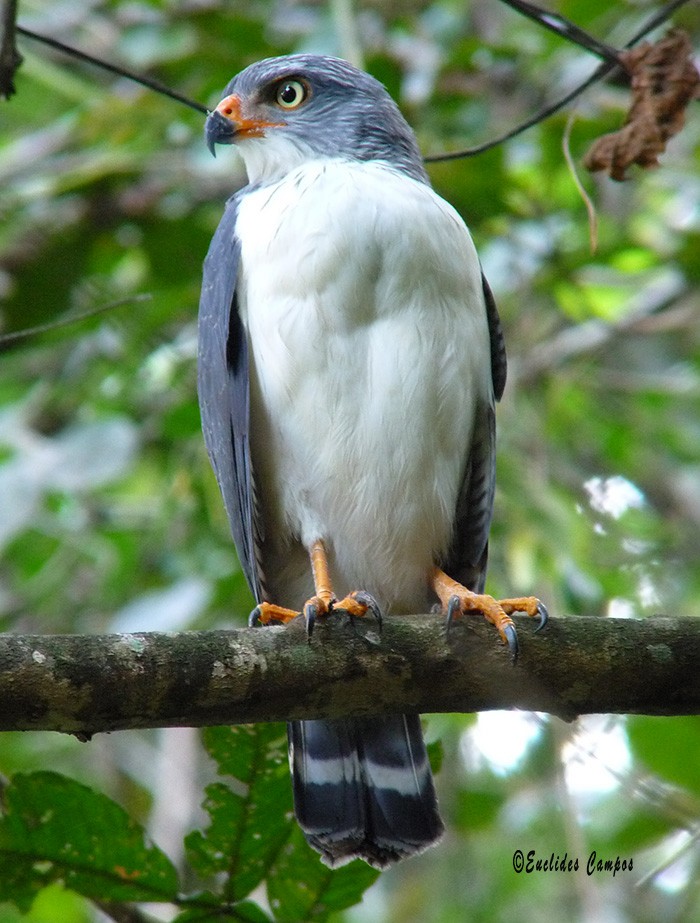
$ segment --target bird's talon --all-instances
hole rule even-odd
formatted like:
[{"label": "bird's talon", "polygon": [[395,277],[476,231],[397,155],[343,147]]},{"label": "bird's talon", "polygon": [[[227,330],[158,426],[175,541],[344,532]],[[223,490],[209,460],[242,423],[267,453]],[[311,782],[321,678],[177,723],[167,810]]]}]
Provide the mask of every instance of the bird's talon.
[{"label": "bird's talon", "polygon": [[315,603],[309,602],[304,607],[303,611],[305,622],[307,638],[310,641],[318,614],[318,607]]},{"label": "bird's talon", "polygon": [[534,633],[540,632],[539,631],[544,628],[548,621],[549,617],[548,611],[546,607],[542,602],[538,600],[537,607],[537,614],[539,617],[539,621],[537,626]]},{"label": "bird's talon", "polygon": [[515,663],[519,652],[519,647],[515,625],[509,621],[509,624],[505,624],[501,629],[501,634],[505,642],[508,646],[512,659],[512,662]]},{"label": "bird's talon", "polygon": [[461,598],[457,595],[452,595],[448,601],[445,618],[446,632],[449,634],[454,621],[455,614],[459,612],[461,608]]},{"label": "bird's talon", "polygon": [[[378,624],[380,632],[382,628],[382,613],[379,605],[373,596],[366,591],[360,590],[351,594],[351,598],[355,600],[360,606],[365,608],[365,615],[367,611],[371,612]],[[353,616],[361,614],[359,612],[351,613]]]},{"label": "bird's talon", "polygon": [[260,606],[256,606],[251,612],[248,618],[248,626],[252,628],[255,627],[259,627],[261,624],[261,610]]}]

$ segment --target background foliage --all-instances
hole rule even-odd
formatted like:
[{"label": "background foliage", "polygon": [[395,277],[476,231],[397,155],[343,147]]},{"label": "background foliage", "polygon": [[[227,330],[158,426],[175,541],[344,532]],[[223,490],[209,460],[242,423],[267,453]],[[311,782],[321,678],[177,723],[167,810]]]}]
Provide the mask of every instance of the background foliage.
[{"label": "background foliage", "polygon": [[[70,327],[3,346],[0,382],[0,627],[18,633],[203,628],[239,624],[251,607],[201,440],[195,394],[195,321],[202,260],[228,194],[243,180],[232,150],[212,161],[202,142],[202,117],[124,80],[116,80],[24,40],[16,97],[0,107],[0,324],[7,333],[144,293],[150,295]],[[278,728],[206,732],[206,749],[233,787],[221,783],[195,731],[128,732],[84,744],[52,734],[3,735],[0,770],[9,778],[0,828],[0,923],[79,923],[118,915],[113,903],[138,902],[149,919],[212,920],[216,903],[242,901],[222,919],[433,921],[543,919],[686,920],[699,913],[700,727],[697,719],[591,718],[568,726],[542,715],[438,716],[427,724],[444,753],[438,784],[448,832],[439,848],[380,877],[358,908],[342,915],[376,876],[361,864],[331,875],[306,849],[290,819],[289,787]],[[692,106],[688,124],[653,173],[634,173],[627,184],[583,177],[597,208],[599,246],[591,252],[587,214],[562,153],[566,113],[485,155],[430,167],[433,184],[460,210],[472,229],[503,317],[510,357],[510,380],[499,414],[499,479],[489,588],[497,594],[538,593],[556,614],[618,615],[698,614],[700,595],[697,534],[700,526],[700,183],[698,179],[700,122]],[[358,56],[400,101],[426,153],[485,141],[526,117],[594,69],[593,59],[492,0],[381,0],[292,3],[129,0],[21,0],[22,24],[150,74],[210,106],[236,70],[265,55],[307,50]],[[566,0],[555,9],[619,47],[659,4],[642,0]],[[570,147],[578,163],[591,139],[619,125],[628,100],[626,88],[605,83],[576,104]],[[514,872],[514,850],[580,861],[579,872]],[[600,858],[633,859],[633,872],[585,873],[591,850]],[[698,41],[700,13],[691,3],[673,18]],[[78,871],[74,856],[95,860]]]}]

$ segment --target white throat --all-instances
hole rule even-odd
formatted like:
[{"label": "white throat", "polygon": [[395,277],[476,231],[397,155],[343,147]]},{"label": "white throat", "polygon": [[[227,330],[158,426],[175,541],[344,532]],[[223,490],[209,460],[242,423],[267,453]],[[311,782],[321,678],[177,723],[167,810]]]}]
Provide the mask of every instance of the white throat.
[{"label": "white throat", "polygon": [[278,181],[301,165],[319,157],[309,144],[291,134],[273,130],[267,136],[255,138],[242,138],[236,141],[235,145],[244,162],[250,185],[265,184]]}]

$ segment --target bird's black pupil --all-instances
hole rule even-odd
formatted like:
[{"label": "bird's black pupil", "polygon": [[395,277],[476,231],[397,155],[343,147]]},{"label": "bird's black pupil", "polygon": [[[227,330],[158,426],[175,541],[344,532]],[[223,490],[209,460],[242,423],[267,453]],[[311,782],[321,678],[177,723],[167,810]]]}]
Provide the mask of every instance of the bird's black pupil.
[{"label": "bird's black pupil", "polygon": [[280,97],[283,102],[290,104],[296,101],[298,94],[298,89],[292,84],[287,84],[281,89]]}]

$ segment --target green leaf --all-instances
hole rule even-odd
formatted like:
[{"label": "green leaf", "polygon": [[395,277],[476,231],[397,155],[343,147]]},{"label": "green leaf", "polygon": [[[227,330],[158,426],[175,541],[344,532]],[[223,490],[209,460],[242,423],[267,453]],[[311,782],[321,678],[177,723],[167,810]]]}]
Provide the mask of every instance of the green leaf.
[{"label": "green leaf", "polygon": [[[355,904],[379,873],[360,861],[334,871],[323,865],[317,853],[308,846],[293,817],[290,781],[286,755],[287,742],[284,725],[262,725],[206,729],[204,737],[207,750],[217,763],[221,774],[233,777],[235,791],[220,782],[208,786],[205,806],[212,822],[206,832],[193,832],[186,840],[189,858],[196,871],[205,878],[225,874],[222,897],[233,904],[231,913],[240,911],[238,902],[266,878],[270,907],[277,921],[325,920],[329,914]],[[197,921],[198,917],[193,916],[185,920]]]},{"label": "green leaf", "polygon": [[359,902],[365,890],[376,880],[380,873],[363,862],[358,860],[333,871],[320,862],[318,855],[308,846],[300,829],[295,827],[289,842],[281,852],[269,872],[267,881],[268,897],[276,919],[285,923],[297,923],[301,920],[308,921],[325,921],[332,912],[347,908]]},{"label": "green leaf", "polygon": [[479,829],[487,829],[495,823],[499,813],[503,807],[505,799],[503,792],[499,790],[490,791],[484,790],[468,790],[457,791],[454,822],[462,830],[472,832]]},{"label": "green leaf", "polygon": [[222,783],[215,783],[207,787],[204,806],[211,819],[211,824],[204,833],[194,832],[185,839],[189,858],[195,870],[204,878],[223,873],[227,875],[224,891],[227,901],[236,902],[248,894],[261,882],[294,826],[284,725],[276,724],[206,729],[204,739],[208,751],[218,764],[220,774],[233,777],[238,784],[235,791]]},{"label": "green leaf", "polygon": [[629,819],[609,838],[608,847],[611,851],[615,850],[619,855],[633,855],[652,844],[656,843],[664,836],[673,831],[673,823],[670,818],[654,815],[642,809],[629,815]]},{"label": "green leaf", "polygon": [[441,769],[444,757],[444,750],[442,741],[438,739],[428,744],[426,748],[431,769],[433,774],[437,774]]},{"label": "green leaf", "polygon": [[27,914],[21,913],[14,906],[3,902],[4,898],[0,897],[0,923],[93,923],[95,915],[86,899],[72,891],[66,890],[61,884],[53,884],[41,890],[33,902],[31,908]]},{"label": "green leaf", "polygon": [[700,793],[700,780],[697,767],[700,748],[700,719],[694,716],[682,717],[645,717],[628,717],[627,726],[628,738],[633,752],[651,770],[670,783],[687,788],[696,793]]},{"label": "green leaf", "polygon": [[5,811],[0,820],[0,884],[3,898],[13,900],[21,910],[27,911],[38,892],[51,882],[63,882],[67,888],[92,899],[110,901],[168,901],[175,898],[178,888],[177,873],[167,857],[156,847],[146,841],[143,829],[133,822],[121,807],[102,794],[52,771],[16,775],[4,794]]},{"label": "green leaf", "polygon": [[212,896],[212,905],[206,906],[189,908],[175,918],[174,923],[211,923],[215,921],[219,923],[270,923],[270,917],[256,904],[250,901],[244,901],[236,903],[227,910],[222,908],[219,899]]}]

